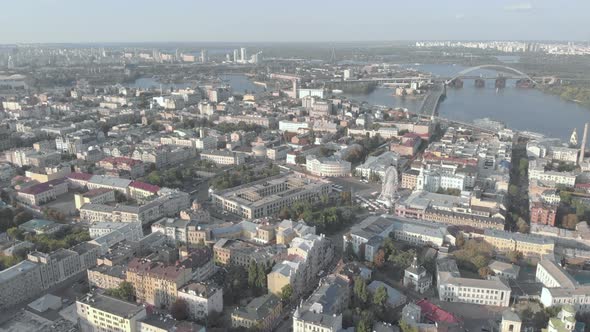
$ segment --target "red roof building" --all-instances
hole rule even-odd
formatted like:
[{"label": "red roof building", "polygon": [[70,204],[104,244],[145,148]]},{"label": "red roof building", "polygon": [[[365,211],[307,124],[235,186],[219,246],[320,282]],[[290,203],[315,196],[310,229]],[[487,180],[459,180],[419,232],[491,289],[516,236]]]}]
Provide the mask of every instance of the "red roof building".
[{"label": "red roof building", "polygon": [[421,309],[422,314],[425,319],[434,323],[445,323],[454,324],[461,323],[461,320],[455,316],[451,313],[446,311],[434,304],[424,299],[423,299],[416,302],[416,303]]}]

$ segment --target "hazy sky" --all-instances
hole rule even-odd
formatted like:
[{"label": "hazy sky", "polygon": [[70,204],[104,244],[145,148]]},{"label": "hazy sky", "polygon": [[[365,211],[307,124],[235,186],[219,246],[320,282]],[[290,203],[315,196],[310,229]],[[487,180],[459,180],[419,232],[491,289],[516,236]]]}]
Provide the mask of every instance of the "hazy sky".
[{"label": "hazy sky", "polygon": [[161,0],[0,0],[0,43],[59,42],[221,41],[351,41],[441,39],[497,39],[590,40],[590,0],[400,0]]}]

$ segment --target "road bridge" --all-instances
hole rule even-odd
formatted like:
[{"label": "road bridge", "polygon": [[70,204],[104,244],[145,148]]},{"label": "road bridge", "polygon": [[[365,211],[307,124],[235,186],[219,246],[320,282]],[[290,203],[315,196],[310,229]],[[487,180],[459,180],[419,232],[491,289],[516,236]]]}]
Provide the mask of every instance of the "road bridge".
[{"label": "road bridge", "polygon": [[436,83],[433,87],[428,93],[426,97],[424,98],[420,107],[418,110],[418,114],[422,115],[433,116],[437,115],[437,109],[439,104],[446,95],[446,85],[440,83]]}]

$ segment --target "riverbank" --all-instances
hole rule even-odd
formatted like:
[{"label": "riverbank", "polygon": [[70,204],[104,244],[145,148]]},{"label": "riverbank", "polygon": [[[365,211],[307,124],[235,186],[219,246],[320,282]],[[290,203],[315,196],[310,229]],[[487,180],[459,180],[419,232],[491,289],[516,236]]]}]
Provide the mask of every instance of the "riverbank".
[{"label": "riverbank", "polygon": [[553,86],[549,87],[542,87],[540,88],[543,92],[554,95],[558,96],[562,99],[566,101],[575,103],[586,108],[590,111],[590,86]]}]

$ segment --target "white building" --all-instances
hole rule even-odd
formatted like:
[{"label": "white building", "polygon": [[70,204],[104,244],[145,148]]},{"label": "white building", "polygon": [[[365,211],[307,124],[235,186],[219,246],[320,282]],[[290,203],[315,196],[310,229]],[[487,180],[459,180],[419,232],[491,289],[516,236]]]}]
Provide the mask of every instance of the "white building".
[{"label": "white building", "polygon": [[143,232],[141,223],[137,222],[122,223],[112,222],[96,222],[89,227],[89,233],[91,238],[94,239],[108,234],[115,231],[121,233],[124,239],[131,241],[139,241],[143,236]]},{"label": "white building", "polygon": [[301,129],[309,129],[311,125],[307,122],[299,122],[283,120],[279,122],[279,129],[280,131],[291,132],[297,132]]},{"label": "white building", "polygon": [[111,332],[120,331],[135,332],[139,332],[138,324],[141,319],[146,317],[146,310],[143,305],[128,302],[104,295],[98,294],[92,294],[84,297],[76,302],[77,313],[80,331],[85,332],[96,332],[100,331]]},{"label": "white building", "polygon": [[222,151],[212,150],[210,151],[205,151],[201,152],[200,156],[201,160],[208,160],[213,162],[219,165],[240,165],[245,163],[245,158],[244,154],[235,152],[227,151]]},{"label": "white building", "polygon": [[535,277],[536,281],[542,283],[545,287],[552,288],[562,287],[571,289],[575,288],[579,286],[578,282],[574,279],[560,266],[552,260],[548,259],[542,259],[537,265]]},{"label": "white building", "polygon": [[324,89],[299,89],[297,90],[298,96],[298,98],[311,97],[316,97],[322,99],[324,98]]},{"label": "white building", "polygon": [[411,266],[407,268],[404,272],[404,277],[403,282],[404,286],[408,287],[412,287],[416,292],[423,293],[429,289],[432,285],[432,275],[426,271],[426,269],[418,264],[417,257],[414,257],[414,260]]},{"label": "white building", "polygon": [[198,320],[206,319],[211,313],[221,313],[223,310],[223,292],[222,288],[211,284],[201,283],[191,283],[178,289],[178,298],[186,301],[191,319]]},{"label": "white building", "polygon": [[151,225],[152,232],[159,232],[165,234],[167,238],[169,243],[174,245],[178,243],[183,243],[185,244],[189,242],[188,237],[188,231],[190,226],[196,227],[196,222],[190,220],[174,218],[162,218]]},{"label": "white building", "polygon": [[437,261],[437,280],[439,300],[449,302],[458,302],[483,305],[488,305],[508,307],[510,302],[511,289],[504,281],[497,277],[493,277],[489,279],[485,280],[466,278],[461,277],[458,267],[453,259],[444,258]]},{"label": "white building", "polygon": [[306,157],[306,170],[312,174],[317,176],[328,177],[345,177],[351,175],[351,163],[347,161],[334,157],[319,157],[319,158],[314,155],[311,155]]}]

